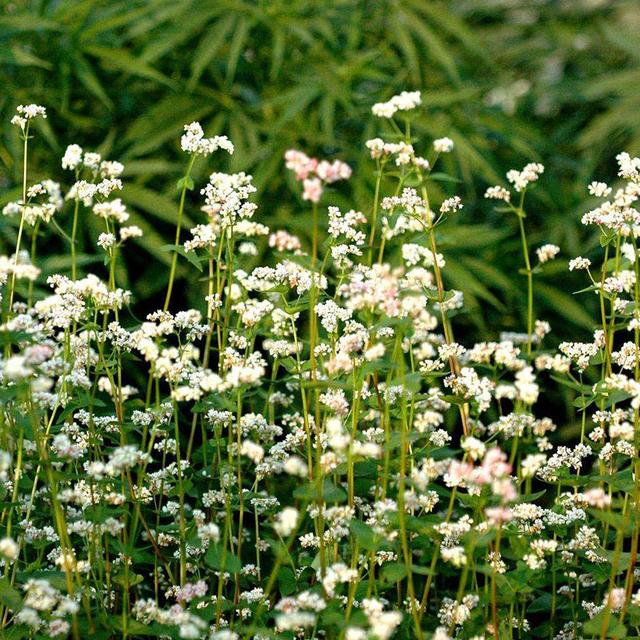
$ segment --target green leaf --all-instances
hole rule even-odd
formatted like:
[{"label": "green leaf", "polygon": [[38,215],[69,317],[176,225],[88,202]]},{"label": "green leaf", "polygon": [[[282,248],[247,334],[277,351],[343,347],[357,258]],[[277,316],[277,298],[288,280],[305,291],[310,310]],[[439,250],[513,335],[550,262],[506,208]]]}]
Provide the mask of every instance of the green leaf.
[{"label": "green leaf", "polygon": [[309,104],[313,100],[321,94],[321,87],[314,84],[310,84],[292,89],[284,92],[271,102],[272,106],[277,106],[284,105],[285,109],[274,125],[277,131],[287,124],[303,111]]},{"label": "green leaf", "polygon": [[600,509],[589,509],[589,513],[596,519],[609,525],[615,529],[618,530],[625,535],[629,535],[633,528],[630,520],[626,518],[622,514],[609,511],[605,511]]},{"label": "green leaf", "polygon": [[527,613],[532,613],[547,612],[551,610],[552,606],[552,596],[548,593],[544,593],[532,602],[527,607]]},{"label": "green leaf", "polygon": [[[139,208],[156,218],[175,225],[177,220],[177,205],[170,199],[150,189],[134,184],[127,184],[122,191],[122,198],[129,204]],[[192,221],[184,214],[183,219],[185,226],[192,226]]]},{"label": "green leaf", "polygon": [[113,102],[107,93],[105,89],[91,67],[79,51],[74,58],[74,70],[80,81],[88,91],[98,98],[110,111],[113,107]]},{"label": "green leaf", "polygon": [[173,87],[173,82],[163,74],[133,55],[125,49],[112,48],[94,45],[86,46],[84,51],[88,54],[98,58],[105,66],[117,69],[127,74],[135,75],[147,79],[154,80],[169,87]]},{"label": "green leaf", "polygon": [[183,188],[186,190],[192,191],[194,188],[194,182],[191,176],[185,176],[177,181],[177,190],[181,192]]},{"label": "green leaf", "polygon": [[378,551],[381,547],[384,541],[377,536],[372,528],[361,521],[355,519],[350,522],[349,527],[359,546],[363,549],[373,552]]},{"label": "green leaf", "polygon": [[10,581],[3,576],[0,580],[0,602],[11,610],[16,611],[22,607],[22,599],[19,592],[12,586]]},{"label": "green leaf", "polygon": [[281,567],[278,573],[278,584],[280,592],[283,596],[288,596],[294,594],[297,590],[297,582],[294,574],[291,568],[287,566]]},{"label": "green leaf", "polygon": [[[157,637],[166,636],[170,628],[166,626],[157,624],[147,625],[140,622],[130,616],[126,618],[126,630],[128,635],[150,637]],[[109,620],[114,629],[124,632],[122,616],[115,616],[110,616]]]},{"label": "green leaf", "polygon": [[241,572],[242,565],[239,557],[228,550],[225,553],[219,544],[210,544],[210,545],[205,555],[205,561],[208,566],[216,570],[222,570],[233,574]]},{"label": "green leaf", "polygon": [[389,583],[396,583],[404,579],[407,575],[407,570],[405,564],[398,562],[384,563],[381,573],[383,580]]},{"label": "green leaf", "polygon": [[584,328],[591,329],[594,324],[594,319],[585,311],[583,306],[579,305],[571,296],[543,283],[537,282],[535,285],[536,295],[545,300],[549,307],[553,309],[572,324],[580,326]]},{"label": "green leaf", "polygon": [[323,500],[327,502],[342,502],[347,499],[347,494],[339,487],[334,486],[329,480],[325,480],[322,489],[320,493],[317,483],[313,482],[304,485],[295,489],[293,495],[295,498],[309,502]]},{"label": "green leaf", "polygon": [[53,31],[61,29],[61,25],[54,21],[45,19],[32,14],[24,14],[18,15],[0,16],[0,27],[9,31]]},{"label": "green leaf", "polygon": [[193,90],[205,69],[213,60],[216,55],[227,39],[228,35],[237,17],[231,12],[227,16],[213,23],[213,25],[207,29],[201,38],[192,56],[191,69],[191,75],[188,84],[189,89]]},{"label": "green leaf", "polygon": [[464,182],[460,179],[449,175],[442,172],[434,172],[429,174],[429,179],[431,180],[443,182],[458,183],[458,184]]},{"label": "green leaf", "polygon": [[596,635],[602,637],[618,639],[625,638],[627,634],[626,627],[618,620],[616,615],[607,610],[603,610],[595,616],[584,623],[583,629],[584,633],[591,635]]},{"label": "green leaf", "polygon": [[184,257],[195,267],[201,272],[204,271],[199,259],[195,253],[190,251],[186,251],[183,246],[179,245],[167,244],[169,245],[165,245],[160,249],[163,251],[171,251],[175,252]]},{"label": "green leaf", "polygon": [[252,22],[246,18],[240,17],[235,26],[236,27],[233,35],[231,38],[227,62],[226,80],[228,84],[232,82],[235,77],[237,67],[249,35]]}]

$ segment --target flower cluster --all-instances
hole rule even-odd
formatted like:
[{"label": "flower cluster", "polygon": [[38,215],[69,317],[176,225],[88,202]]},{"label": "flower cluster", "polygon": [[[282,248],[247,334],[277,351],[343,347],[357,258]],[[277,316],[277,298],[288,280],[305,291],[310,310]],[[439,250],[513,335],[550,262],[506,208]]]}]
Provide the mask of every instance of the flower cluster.
[{"label": "flower cluster", "polygon": [[[640,625],[640,573],[638,566],[640,467],[640,313],[637,198],[640,193],[640,158],[618,156],[620,187],[592,182],[589,193],[603,201],[582,220],[598,229],[604,260],[595,250],[568,263],[588,280],[585,294],[598,297],[600,313],[591,336],[550,347],[550,325],[535,315],[536,282],[560,248],[542,243],[533,254],[526,240],[524,197],[544,171],[537,162],[507,174],[507,186],[489,187],[486,197],[501,202],[500,213],[516,216],[523,250],[524,330],[467,345],[455,339],[456,315],[465,302],[460,292],[447,288],[447,260],[439,245],[441,225],[463,209],[460,197],[433,187],[429,173],[439,154],[453,149],[450,138],[435,139],[431,164],[414,153],[415,140],[399,138],[391,126],[392,143],[377,137],[366,144],[377,169],[372,204],[360,211],[323,202],[325,185],[350,177],[350,167],[289,150],[285,164],[302,184],[302,216],[324,216],[309,241],[261,222],[251,175],[214,172],[197,191],[190,174],[195,156],[234,148],[225,136],[205,138],[200,124],[187,125],[180,144],[187,155],[164,307],[136,317],[118,264],[125,240],[142,235],[123,197],[109,199],[122,185],[124,166],[71,144],[60,163],[75,180],[68,190],[50,180],[23,184],[24,198],[3,211],[20,229],[13,255],[0,257],[3,350],[0,359],[0,570],[0,626],[8,638],[164,637],[209,640],[324,638],[355,640],[623,637]],[[69,231],[69,268],[45,278],[36,265],[38,242],[52,222]],[[94,215],[104,230],[95,240],[104,252],[104,265],[89,272],[77,257],[75,228]],[[201,295],[197,308],[176,309],[171,297],[178,258],[199,271],[190,284]],[[559,383],[571,392],[579,419],[575,430],[565,432],[546,413]],[[385,120],[419,107],[420,92],[405,92],[373,108]],[[197,222],[186,241],[180,234],[188,190],[202,201],[189,213]],[[33,105],[17,109],[21,130],[45,111]],[[30,235],[32,252],[23,249],[23,235]]]},{"label": "flower cluster", "polygon": [[339,160],[331,162],[325,160],[319,161],[315,158],[309,157],[301,151],[290,149],[285,154],[285,160],[286,168],[294,172],[295,179],[303,183],[302,199],[315,203],[319,202],[324,190],[324,186],[340,180],[347,180],[351,175],[352,171],[349,165]]},{"label": "flower cluster", "polygon": [[382,118],[391,118],[399,111],[409,111],[418,107],[421,103],[421,93],[418,91],[404,91],[399,94],[394,96],[388,101],[374,104],[372,108],[373,115]]}]

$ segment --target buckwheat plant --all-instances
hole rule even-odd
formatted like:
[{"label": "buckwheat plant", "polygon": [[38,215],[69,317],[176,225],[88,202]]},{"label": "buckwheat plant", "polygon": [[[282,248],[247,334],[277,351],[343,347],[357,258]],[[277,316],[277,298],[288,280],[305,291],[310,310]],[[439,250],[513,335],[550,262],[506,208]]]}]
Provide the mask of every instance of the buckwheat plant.
[{"label": "buckwheat plant", "polygon": [[[17,229],[15,251],[0,258],[2,297],[0,380],[0,626],[5,638],[178,638],[218,640],[318,638],[336,640],[434,639],[617,638],[640,636],[639,540],[640,532],[640,286],[637,238],[640,233],[640,159],[618,155],[620,187],[594,181],[588,191],[599,204],[581,219],[600,233],[602,251],[571,259],[568,268],[585,272],[585,295],[598,297],[600,314],[589,342],[561,342],[557,351],[544,347],[550,324],[536,317],[535,277],[559,251],[554,245],[528,246],[525,197],[544,172],[537,162],[507,173],[505,183],[486,190],[504,214],[518,217],[527,312],[522,332],[463,346],[453,333],[463,294],[447,288],[446,261],[438,246],[442,226],[464,206],[458,195],[434,196],[432,171],[440,156],[455,149],[449,137],[424,143],[411,135],[411,119],[422,98],[414,90],[372,107],[382,136],[366,142],[376,185],[367,211],[343,211],[330,203],[333,183],[350,178],[351,168],[340,160],[319,160],[292,149],[284,160],[299,182],[299,215],[310,216],[310,242],[260,222],[251,175],[215,172],[219,154],[234,151],[226,136],[207,137],[198,122],[187,124],[181,142],[185,157],[164,306],[139,322],[130,311],[131,294],[119,286],[118,261],[142,230],[128,224],[128,210],[121,197],[123,166],[72,143],[61,158],[62,183],[29,180],[32,119],[47,117],[43,106],[20,106],[13,121],[23,142],[21,198],[3,208],[8,235]],[[558,384],[570,387],[581,422],[579,441],[556,447],[557,427],[543,411]],[[38,246],[52,225],[69,242],[69,269],[44,279],[38,266]],[[89,274],[77,256],[77,230],[90,215],[105,228],[95,240],[104,255],[104,269]],[[172,295],[179,261],[194,270],[202,301],[198,308],[178,310]],[[199,224],[187,231],[181,227],[194,189],[200,194]],[[195,162],[211,164],[209,182],[195,186],[191,173]]]}]

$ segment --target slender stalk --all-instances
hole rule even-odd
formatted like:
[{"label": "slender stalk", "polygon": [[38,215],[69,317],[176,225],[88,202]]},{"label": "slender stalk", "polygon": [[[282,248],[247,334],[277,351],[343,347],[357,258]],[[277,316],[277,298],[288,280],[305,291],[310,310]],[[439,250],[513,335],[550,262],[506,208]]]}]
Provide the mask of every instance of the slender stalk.
[{"label": "slender stalk", "polygon": [[312,222],[313,226],[312,233],[312,243],[311,264],[312,270],[316,264],[318,255],[319,233],[318,206],[317,202],[312,202]]},{"label": "slender stalk", "polygon": [[76,247],[77,239],[78,222],[79,210],[79,198],[75,197],[72,226],[71,239],[70,248],[71,246],[71,276],[72,280],[76,280],[77,274],[77,245]]},{"label": "slender stalk", "polygon": [[166,311],[169,309],[174,283],[177,265],[178,253],[176,248],[180,245],[181,233],[182,224],[187,190],[191,176],[191,172],[196,158],[196,154],[192,154],[189,161],[185,174],[181,182],[181,188],[175,237],[174,243],[176,247],[172,253],[172,258],[166,295],[163,310]]},{"label": "slender stalk", "polygon": [[[413,618],[416,637],[422,640],[421,618],[418,612],[413,579],[413,566],[407,531],[405,507],[405,490],[407,478],[408,466],[407,456],[409,447],[407,439],[407,433],[410,427],[408,422],[406,397],[403,393],[401,404],[400,437],[400,463],[398,489],[398,514],[401,544],[403,559],[407,576],[407,594],[410,601],[410,610]],[[402,375],[405,380],[404,360],[402,360]]]},{"label": "slender stalk", "polygon": [[[434,273],[438,297],[438,302],[446,345],[451,345],[455,342],[450,322],[445,307],[445,292],[441,269],[438,263],[438,255],[435,234],[435,227],[432,220],[421,220],[422,227],[427,230],[430,247],[432,255]],[[469,422],[469,407],[466,402],[458,406],[462,423],[464,435],[471,435],[471,428]],[[451,371],[454,376],[459,376],[460,372],[460,367],[458,359],[455,354],[451,354],[449,361]],[[422,183],[422,196],[426,204],[427,212],[430,212],[429,197],[421,172],[419,172],[419,176]]]},{"label": "slender stalk", "polygon": [[374,199],[370,224],[371,225],[369,239],[368,264],[371,265],[373,261],[375,243],[377,231],[378,219],[378,214],[380,195],[381,184],[382,180],[385,162],[378,160],[377,163],[376,180],[375,184]]},{"label": "slender stalk", "polygon": [[11,315],[12,311],[14,298],[16,277],[16,273],[24,228],[25,222],[25,212],[27,204],[27,178],[28,156],[28,144],[30,123],[28,119],[24,129],[23,144],[23,160],[22,183],[22,208],[13,262],[13,269],[9,287],[9,295],[8,314]]},{"label": "slender stalk", "polygon": [[523,256],[527,280],[527,355],[531,357],[532,348],[534,320],[533,315],[533,273],[530,260],[527,240],[524,222],[524,214],[522,206],[524,195],[523,191],[518,215],[518,219]]},{"label": "slender stalk", "polygon": [[[31,241],[31,247],[30,256],[31,264],[36,264],[36,256],[37,242],[40,225],[40,220],[38,219],[35,224],[33,229]],[[28,290],[27,305],[31,308],[33,297],[34,281],[30,279],[28,286]]]}]

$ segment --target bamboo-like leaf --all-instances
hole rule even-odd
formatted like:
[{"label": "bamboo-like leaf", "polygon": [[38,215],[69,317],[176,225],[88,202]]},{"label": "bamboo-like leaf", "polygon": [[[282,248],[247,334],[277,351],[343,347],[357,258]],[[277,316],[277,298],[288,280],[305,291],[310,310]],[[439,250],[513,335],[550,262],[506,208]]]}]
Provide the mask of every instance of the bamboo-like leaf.
[{"label": "bamboo-like leaf", "polygon": [[274,126],[276,130],[288,123],[298,115],[321,93],[320,86],[313,84],[295,88],[282,94],[270,103],[274,106],[279,105],[286,105],[284,110],[276,122]]},{"label": "bamboo-like leaf", "polygon": [[84,48],[86,53],[99,59],[105,66],[115,68],[127,74],[135,75],[140,77],[157,81],[170,87],[174,87],[172,81],[163,74],[133,55],[128,50],[91,45]]},{"label": "bamboo-like leaf", "polygon": [[274,81],[278,76],[284,60],[286,41],[286,35],[283,29],[275,29],[273,37],[273,43],[271,53],[270,77]]},{"label": "bamboo-like leaf", "polygon": [[452,283],[454,287],[463,291],[466,295],[471,294],[489,303],[496,309],[502,312],[505,312],[505,307],[501,301],[480,281],[472,271],[467,269],[461,264],[454,261],[449,261],[447,265],[446,274],[448,280]]},{"label": "bamboo-like leaf", "polygon": [[231,39],[227,60],[226,75],[226,80],[227,84],[231,83],[235,77],[237,67],[247,41],[251,27],[251,21],[244,17],[240,17],[235,25],[235,30]]},{"label": "bamboo-like leaf", "polygon": [[44,18],[40,18],[31,14],[18,14],[16,15],[8,15],[0,16],[0,27],[7,32],[14,31],[22,32],[35,31],[53,31],[60,30],[61,26],[55,21]]},{"label": "bamboo-like leaf", "polygon": [[12,58],[11,62],[20,66],[33,66],[48,70],[51,70],[54,66],[49,62],[37,56],[23,48],[18,46],[12,46],[11,51]]},{"label": "bamboo-like leaf", "polygon": [[212,24],[202,36],[194,53],[191,64],[191,74],[188,85],[191,90],[195,87],[205,69],[209,65],[225,42],[226,39],[235,22],[236,18],[233,14],[229,14],[220,20]]},{"label": "bamboo-like leaf", "polygon": [[445,42],[443,42],[436,32],[414,14],[408,13],[406,17],[407,25],[425,46],[432,59],[438,61],[447,72],[452,81],[457,84],[461,81],[456,62]]},{"label": "bamboo-like leaf", "polygon": [[100,81],[89,64],[85,60],[81,53],[78,52],[74,59],[74,69],[78,78],[85,87],[89,91],[94,95],[109,109],[113,109],[113,103],[107,94]]},{"label": "bamboo-like leaf", "polygon": [[419,85],[421,76],[418,51],[413,41],[409,35],[410,27],[408,23],[409,19],[403,11],[398,11],[390,17],[391,24],[396,43],[403,54],[413,83]]},{"label": "bamboo-like leaf", "polygon": [[[143,187],[135,184],[128,183],[122,191],[122,196],[124,201],[131,205],[139,208],[152,216],[175,225],[177,219],[177,204],[168,198],[159,194],[155,191]],[[193,224],[186,213],[183,218],[185,226]]]},{"label": "bamboo-like leaf", "polygon": [[586,329],[591,329],[595,324],[594,320],[572,296],[546,284],[536,282],[535,287],[535,293],[541,298],[562,317],[574,325],[577,325]]}]

